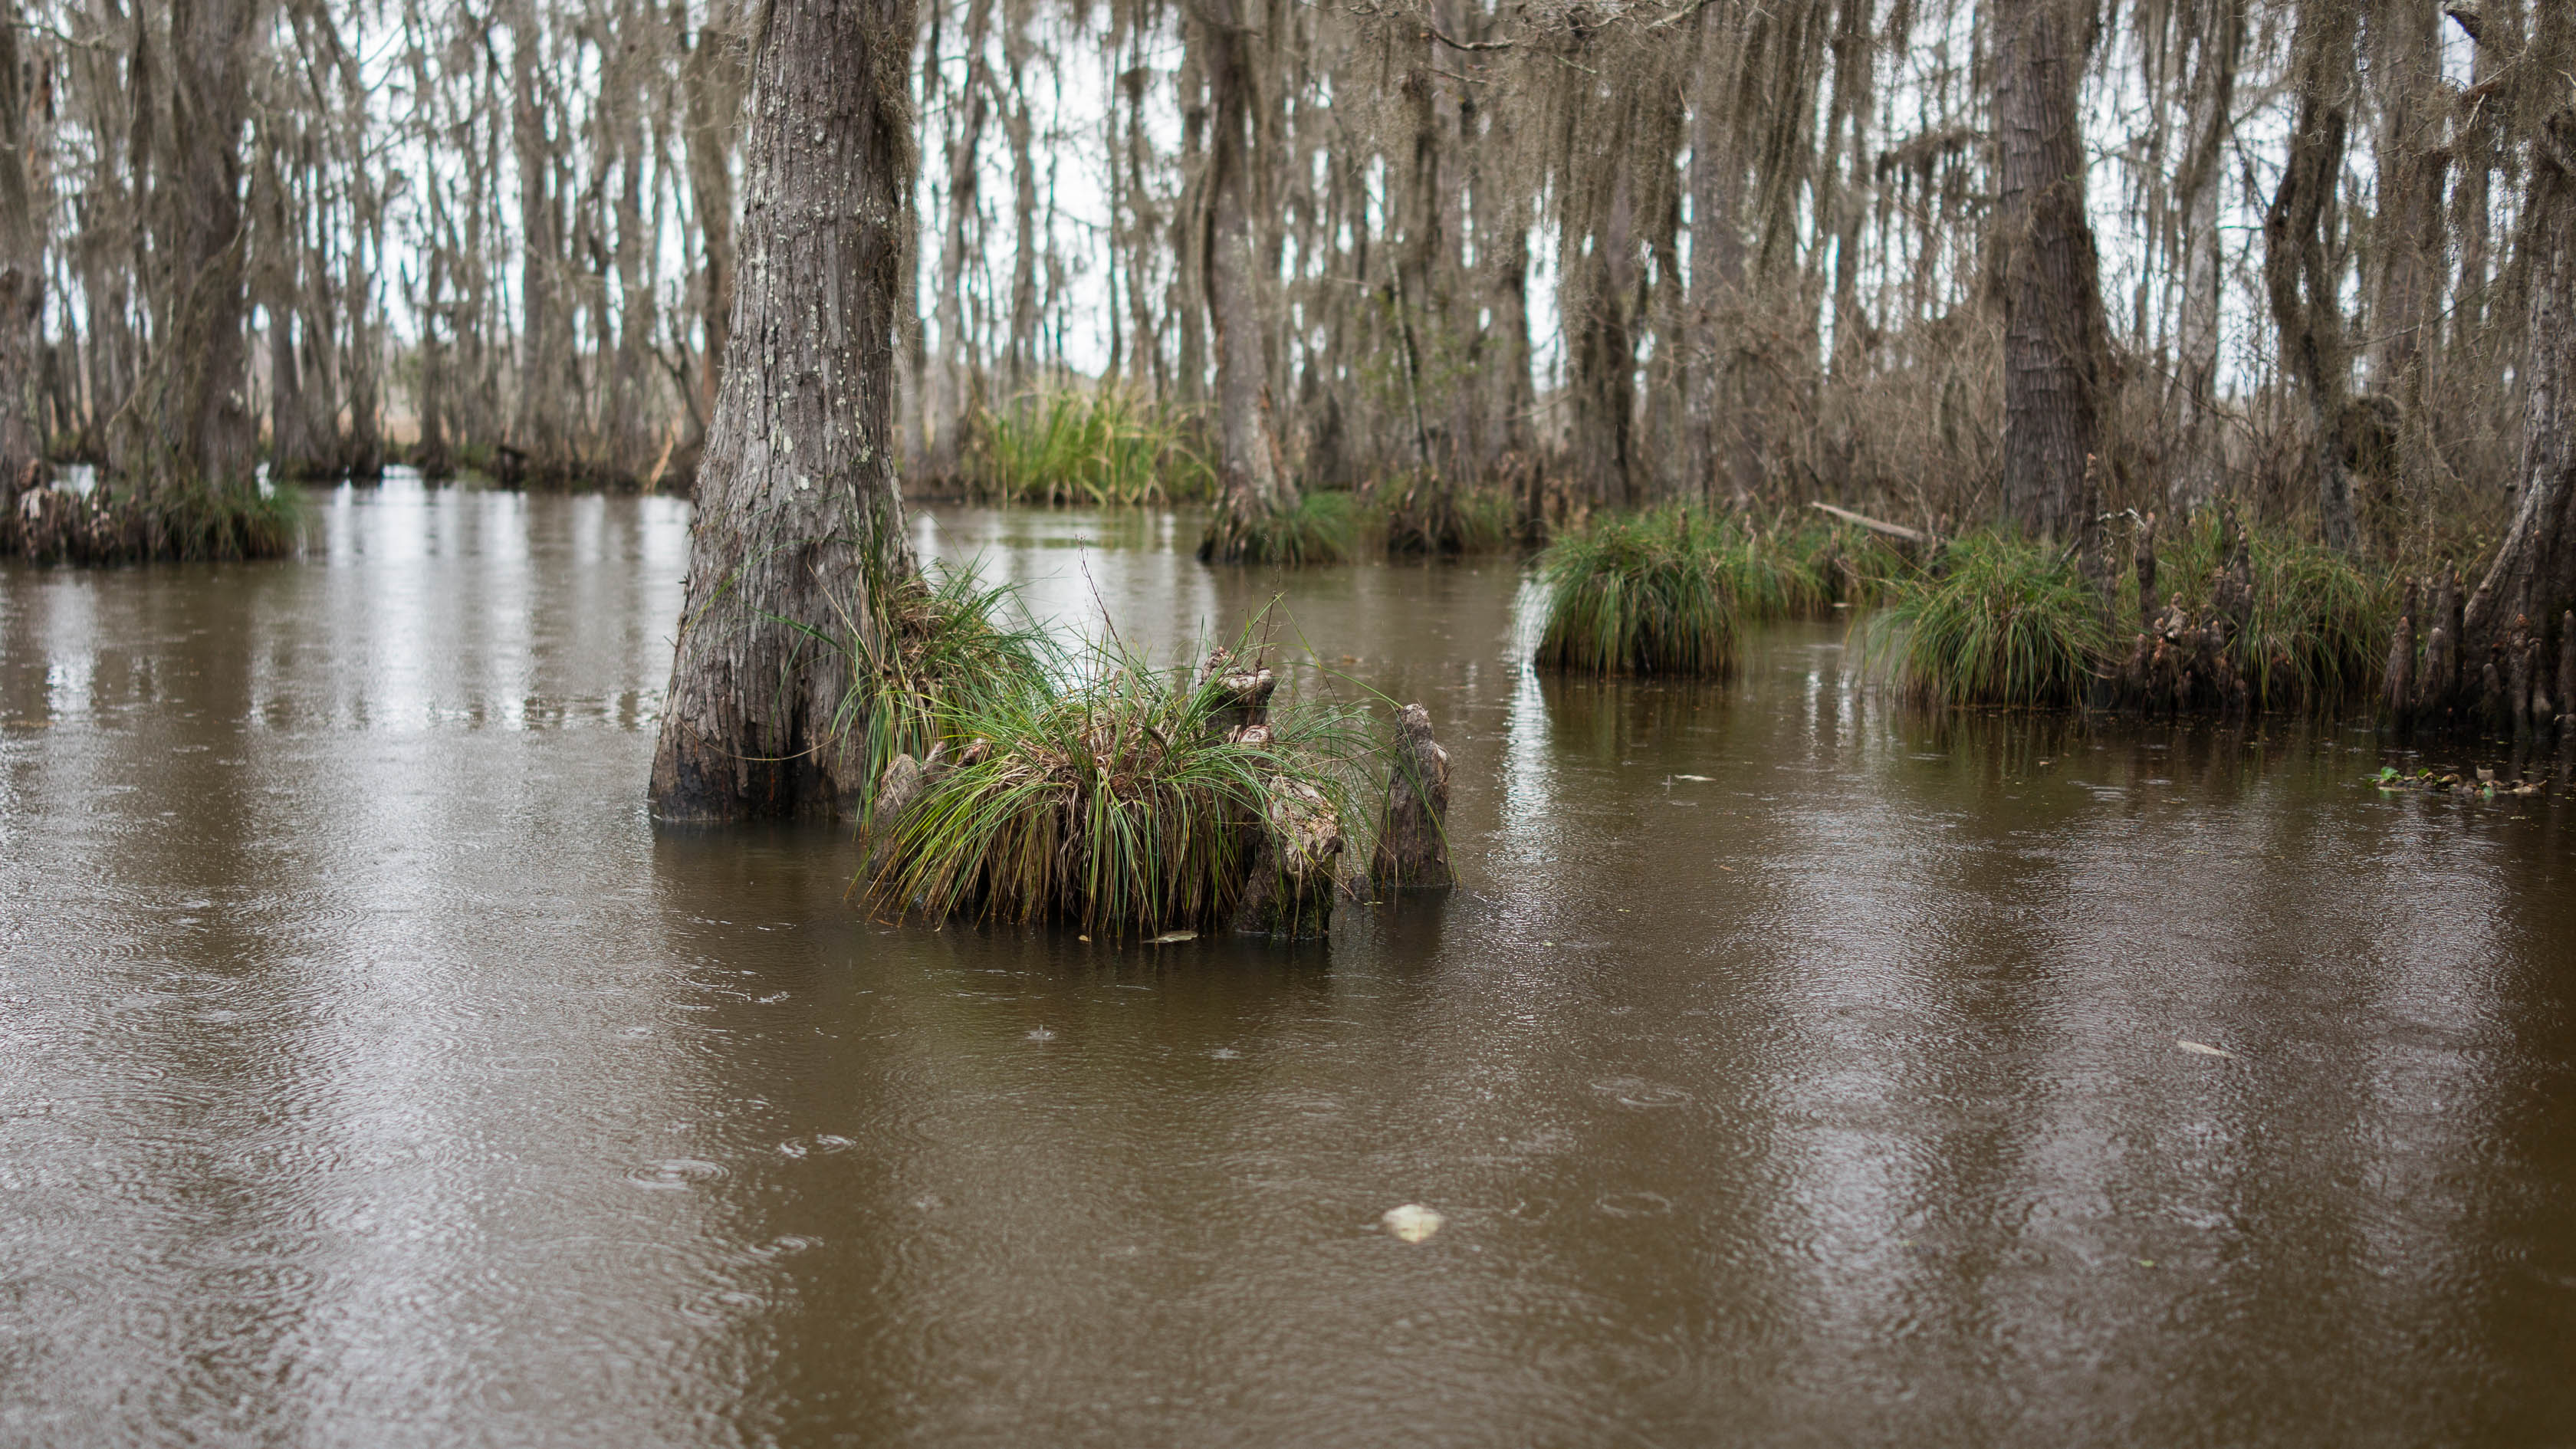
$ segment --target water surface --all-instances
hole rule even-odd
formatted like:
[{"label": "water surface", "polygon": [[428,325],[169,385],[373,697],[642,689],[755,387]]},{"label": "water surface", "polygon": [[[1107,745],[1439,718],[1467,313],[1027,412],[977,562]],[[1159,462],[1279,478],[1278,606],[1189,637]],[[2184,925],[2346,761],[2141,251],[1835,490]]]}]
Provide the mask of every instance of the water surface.
[{"label": "water surface", "polygon": [[[2367,730],[1910,717],[1859,686],[1839,627],[1764,633],[1731,687],[1561,684],[1514,663],[1517,564],[1380,566],[1267,577],[1202,570],[1186,518],[942,511],[919,520],[928,547],[1028,581],[1032,601],[1169,658],[1278,595],[1276,648],[1429,707],[1454,761],[1459,891],[1443,905],[1344,912],[1331,946],[1090,947],[1067,936],[870,924],[847,904],[848,842],[811,829],[657,835],[641,802],[687,551],[675,502],[426,489],[317,493],[314,547],[297,563],[83,573],[0,567],[0,1444],[2536,1445],[2576,1439],[2576,909],[2562,806],[2380,794],[2362,781],[2388,754]],[[1419,1246],[1375,1227],[1408,1201],[1449,1219]]]}]

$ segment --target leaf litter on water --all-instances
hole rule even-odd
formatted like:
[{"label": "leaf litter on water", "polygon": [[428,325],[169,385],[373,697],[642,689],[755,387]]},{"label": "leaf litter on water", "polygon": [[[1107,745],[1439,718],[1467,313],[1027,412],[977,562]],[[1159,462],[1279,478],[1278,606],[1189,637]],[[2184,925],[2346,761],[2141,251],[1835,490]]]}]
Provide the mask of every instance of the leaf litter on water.
[{"label": "leaf litter on water", "polygon": [[2212,1045],[2187,1039],[2176,1039],[2176,1046],[2180,1051],[2220,1058],[2234,1059],[2233,1053]]},{"label": "leaf litter on water", "polygon": [[1380,1220],[1392,1235],[1409,1244],[1418,1244],[1438,1232],[1445,1222],[1444,1216],[1437,1211],[1421,1204],[1404,1204],[1387,1210]]}]

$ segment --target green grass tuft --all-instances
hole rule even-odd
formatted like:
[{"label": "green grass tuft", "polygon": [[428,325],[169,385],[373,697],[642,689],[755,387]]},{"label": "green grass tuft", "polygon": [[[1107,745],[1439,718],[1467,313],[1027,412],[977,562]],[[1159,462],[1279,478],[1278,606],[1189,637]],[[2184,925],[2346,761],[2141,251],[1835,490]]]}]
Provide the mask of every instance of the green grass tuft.
[{"label": "green grass tuft", "polygon": [[1013,504],[1142,506],[1206,500],[1215,494],[1214,474],[1192,443],[1193,430],[1184,414],[1143,400],[1121,389],[1067,390],[1026,395],[978,414],[970,426],[968,473],[974,490],[988,500]]},{"label": "green grass tuft", "polygon": [[1103,647],[1069,680],[941,701],[942,734],[973,742],[898,822],[867,890],[877,909],[894,915],[914,910],[935,921],[960,916],[1020,924],[1059,922],[1105,938],[1215,928],[1231,919],[1258,846],[1264,813],[1283,781],[1313,789],[1333,806],[1346,832],[1358,822],[1351,800],[1367,745],[1359,714],[1337,706],[1272,705],[1268,733],[1236,738],[1222,727],[1232,698],[1219,682],[1154,669]]},{"label": "green grass tuft", "polygon": [[1734,667],[1736,631],[1748,599],[1757,617],[1788,609],[1804,584],[1732,525],[1689,510],[1665,510],[1639,515],[1600,519],[1556,539],[1540,559],[1540,572],[1551,593],[1535,660],[1540,667],[1590,674],[1724,675]]},{"label": "green grass tuft", "polygon": [[21,555],[35,561],[101,565],[162,561],[232,561],[291,556],[301,542],[304,519],[302,494],[291,486],[263,492],[245,483],[237,487],[180,486],[148,500],[109,485],[86,497],[62,489],[44,488],[24,493],[0,524],[0,555]]},{"label": "green grass tuft", "polygon": [[1400,556],[1453,556],[1504,551],[1514,546],[1518,538],[1519,510],[1515,498],[1494,488],[1463,488],[1424,473],[1381,484],[1379,496],[1385,500],[1387,552]]},{"label": "green grass tuft", "polygon": [[2111,641],[2102,601],[2064,550],[2001,533],[1982,532],[1955,539],[1933,568],[1893,586],[1891,604],[1869,621],[1864,644],[1865,657],[1887,661],[1904,692],[1920,702],[1938,705],[2043,707],[2081,704]]},{"label": "green grass tuft", "polygon": [[301,540],[304,510],[301,491],[289,485],[263,492],[256,489],[188,489],[146,510],[161,544],[155,556],[185,560],[231,560],[277,558],[292,555]]},{"label": "green grass tuft", "polygon": [[1313,492],[1303,494],[1292,508],[1246,520],[1221,507],[1211,522],[1197,554],[1202,562],[1295,567],[1342,564],[1354,557],[1362,510],[1349,493]]},{"label": "green grass tuft", "polygon": [[934,563],[924,574],[896,576],[873,567],[867,580],[869,628],[851,633],[852,680],[835,722],[835,734],[856,730],[863,738],[868,799],[862,813],[863,831],[873,815],[873,792],[888,766],[900,753],[924,759],[944,741],[953,751],[965,741],[947,729],[955,714],[1043,687],[1060,669],[1059,649],[1042,628],[1025,618],[1014,585],[986,586],[972,568]]},{"label": "green grass tuft", "polygon": [[[2229,644],[2230,660],[2251,691],[2256,710],[2306,709],[2353,702],[2376,695],[2384,676],[2388,648],[2402,604],[2402,582],[2394,568],[2364,569],[2347,557],[2286,531],[2250,530],[2247,538],[2254,604],[2243,629]],[[2167,602],[2179,600],[2196,619],[2209,611],[2212,577],[2228,563],[2233,548],[2218,510],[2208,510],[2157,542],[2159,592]],[[2120,579],[2118,618],[2126,625],[2138,617],[2134,568]]]}]

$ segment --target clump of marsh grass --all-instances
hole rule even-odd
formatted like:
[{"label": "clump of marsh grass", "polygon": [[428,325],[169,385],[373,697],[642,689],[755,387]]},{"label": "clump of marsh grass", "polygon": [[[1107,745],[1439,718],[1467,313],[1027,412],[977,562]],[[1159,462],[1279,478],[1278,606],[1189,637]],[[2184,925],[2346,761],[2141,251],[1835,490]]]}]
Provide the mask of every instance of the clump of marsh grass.
[{"label": "clump of marsh grass", "polygon": [[1888,538],[1852,523],[1812,517],[1782,523],[1777,530],[1777,546],[1793,558],[1802,574],[1814,583],[1819,604],[1865,608],[1886,600],[1896,582],[1910,576],[1917,568],[1910,555]]},{"label": "clump of marsh grass", "polygon": [[[1043,629],[1025,617],[1014,586],[985,584],[974,569],[935,563],[919,574],[872,562],[865,573],[866,627],[849,628],[850,683],[834,723],[835,736],[861,749],[868,797],[862,811],[862,829],[874,819],[874,790],[897,755],[929,758],[934,751],[963,742],[949,727],[958,711],[1044,687],[1060,669],[1060,649]],[[863,556],[878,561],[879,550],[867,549]]]},{"label": "clump of marsh grass", "polygon": [[1197,553],[1201,561],[1292,567],[1340,564],[1353,558],[1363,512],[1349,493],[1307,492],[1290,508],[1246,518],[1222,508],[1212,521]]},{"label": "clump of marsh grass", "polygon": [[45,485],[15,496],[0,523],[0,556],[15,554],[40,562],[112,564],[154,561],[233,561],[291,556],[302,539],[303,501],[298,489],[181,485],[149,498],[103,484],[87,496]]},{"label": "clump of marsh grass", "polygon": [[[1359,819],[1350,804],[1369,743],[1361,714],[1327,704],[1276,706],[1262,725],[1239,724],[1240,695],[1222,675],[1157,670],[1103,645],[1070,678],[941,702],[941,734],[970,743],[930,778],[872,857],[872,877],[863,883],[875,907],[888,914],[1070,925],[1092,935],[1131,936],[1213,928],[1232,919],[1269,830],[1281,835],[1284,815],[1322,810],[1341,826]],[[1333,859],[1303,863],[1332,873],[1341,865]]]},{"label": "clump of marsh grass", "polygon": [[1868,622],[1864,656],[1887,663],[1904,692],[1922,704],[2041,707],[2082,704],[2111,640],[2102,597],[2082,576],[2070,552],[2007,533],[1979,532],[1953,540],[1931,567],[1893,587],[1891,603]]},{"label": "clump of marsh grass", "polygon": [[1057,505],[1138,506],[1202,500],[1214,496],[1214,474],[1193,444],[1186,416],[1117,388],[1067,389],[1024,396],[977,414],[971,424],[969,480],[977,494],[997,502]]},{"label": "clump of marsh grass", "polygon": [[1534,662],[1544,668],[1591,674],[1722,675],[1733,668],[1740,599],[1752,595],[1766,609],[1784,602],[1794,589],[1763,559],[1756,559],[1733,529],[1686,509],[1600,519],[1558,537],[1540,558],[1540,575],[1551,591]]},{"label": "clump of marsh grass", "polygon": [[1400,556],[1451,556],[1502,551],[1513,546],[1517,533],[1518,511],[1514,498],[1494,488],[1464,488],[1424,471],[1379,485],[1384,501],[1387,552]]},{"label": "clump of marsh grass", "polygon": [[[2401,606],[2402,585],[2396,570],[2366,568],[2354,560],[2285,530],[2247,529],[2242,537],[2251,596],[2232,603],[2219,597],[2238,542],[2221,511],[2208,510],[2156,540],[2161,613],[2176,609],[2194,621],[2230,613],[2226,659],[2248,688],[2255,709],[2300,709],[2349,702],[2376,694],[2386,669],[2386,652]],[[2137,583],[2132,570],[2120,581],[2120,618],[2138,619]]]},{"label": "clump of marsh grass", "polygon": [[166,499],[145,506],[156,557],[189,560],[230,560],[276,558],[292,554],[300,541],[303,522],[302,494],[295,488],[187,488]]}]

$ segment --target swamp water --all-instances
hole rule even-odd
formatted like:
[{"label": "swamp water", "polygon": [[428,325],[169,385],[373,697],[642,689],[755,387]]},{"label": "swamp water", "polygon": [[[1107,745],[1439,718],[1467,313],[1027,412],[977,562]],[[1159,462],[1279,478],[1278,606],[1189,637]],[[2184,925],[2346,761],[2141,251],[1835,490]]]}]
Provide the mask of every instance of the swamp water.
[{"label": "swamp water", "polygon": [[[0,1445],[1930,1445],[2570,1444],[2576,1427],[2576,823],[2556,796],[2491,803],[2369,789],[2386,753],[2367,731],[1906,715],[1856,685],[1839,628],[1763,632],[1731,687],[1564,684],[1518,668],[1510,561],[1238,577],[1199,568],[1187,518],[931,511],[925,545],[1025,581],[1041,611],[1094,611],[1160,655],[1283,592],[1282,631],[1365,683],[1428,704],[1454,762],[1457,893],[1442,906],[1346,913],[1328,949],[1199,942],[1112,950],[1053,935],[874,925],[845,903],[851,846],[828,832],[655,833],[641,799],[687,549],[679,503],[418,488],[317,493],[310,556],[292,564],[80,573],[0,567]],[[1379,1226],[1408,1202],[1444,1216],[1418,1244]]]}]

